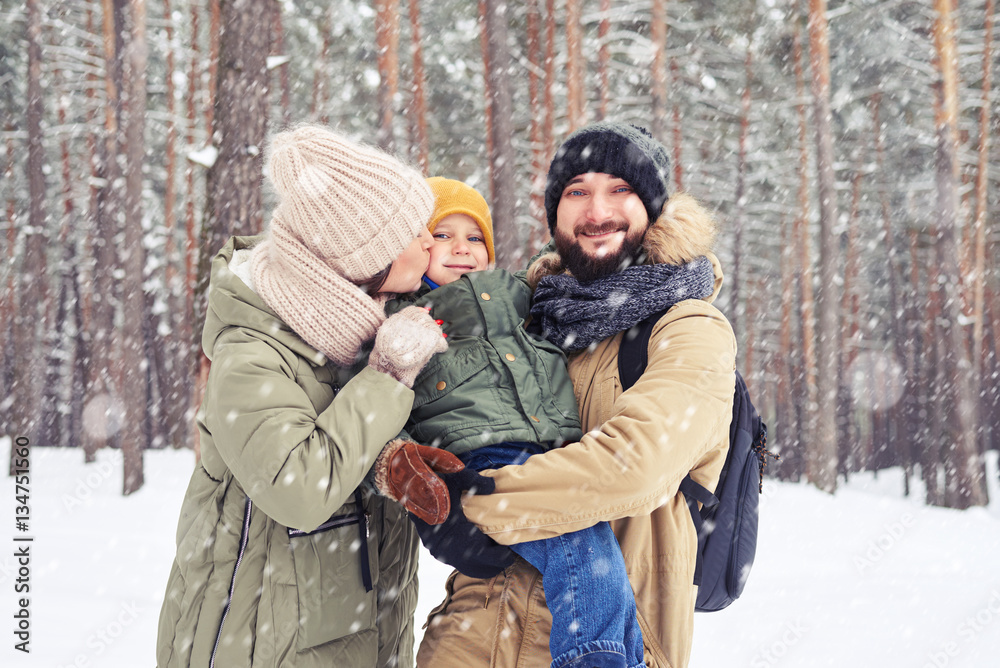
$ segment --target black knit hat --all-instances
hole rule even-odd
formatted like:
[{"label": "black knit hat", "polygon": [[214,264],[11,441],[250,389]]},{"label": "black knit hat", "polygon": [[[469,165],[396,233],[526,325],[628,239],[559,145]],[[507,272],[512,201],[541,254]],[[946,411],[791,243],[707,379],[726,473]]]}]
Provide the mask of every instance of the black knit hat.
[{"label": "black knit hat", "polygon": [[611,122],[602,122],[589,125],[571,134],[558,150],[550,166],[545,191],[545,205],[550,232],[554,233],[556,224],[556,211],[566,184],[573,178],[581,174],[591,172],[605,173],[625,180],[634,190],[644,205],[651,222],[657,219],[668,197],[669,159],[666,148],[645,129],[634,125]]}]

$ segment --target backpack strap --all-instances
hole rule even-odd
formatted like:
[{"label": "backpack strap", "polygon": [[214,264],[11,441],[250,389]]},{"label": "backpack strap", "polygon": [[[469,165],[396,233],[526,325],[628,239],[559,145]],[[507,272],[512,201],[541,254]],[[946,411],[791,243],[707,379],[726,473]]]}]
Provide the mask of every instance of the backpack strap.
[{"label": "backpack strap", "polygon": [[[719,499],[706,488],[693,480],[689,474],[680,482],[679,489],[684,495],[689,509],[699,542],[699,547],[704,535],[711,530],[706,528],[704,518],[702,514],[703,510],[699,510],[698,503],[702,504],[704,510],[711,510],[719,504]],[[700,548],[696,556],[696,563],[693,584],[700,586],[702,581],[703,554]]]},{"label": "backpack strap", "polygon": [[648,360],[648,345],[653,327],[667,311],[663,310],[650,316],[624,332],[618,354],[618,368],[623,391],[628,389],[635,384],[647,366]]}]

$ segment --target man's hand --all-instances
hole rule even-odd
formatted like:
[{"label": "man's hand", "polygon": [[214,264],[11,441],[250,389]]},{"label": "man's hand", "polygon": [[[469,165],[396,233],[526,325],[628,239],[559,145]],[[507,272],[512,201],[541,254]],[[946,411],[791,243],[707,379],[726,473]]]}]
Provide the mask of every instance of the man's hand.
[{"label": "man's hand", "polygon": [[461,506],[461,499],[464,494],[491,494],[495,488],[494,480],[467,468],[455,473],[446,473],[441,476],[447,486],[451,509],[446,521],[438,526],[424,522],[417,518],[413,520],[422,543],[436,559],[455,568],[466,576],[478,578],[489,578],[502,571],[514,562],[516,555],[509,547],[501,545],[485,534],[474,524],[466,518]]},{"label": "man's hand", "polygon": [[450,509],[449,490],[438,473],[455,473],[464,469],[464,464],[451,452],[403,440],[394,440],[384,447],[375,464],[375,483],[381,494],[399,502],[411,513],[430,525],[440,524],[447,519]]}]

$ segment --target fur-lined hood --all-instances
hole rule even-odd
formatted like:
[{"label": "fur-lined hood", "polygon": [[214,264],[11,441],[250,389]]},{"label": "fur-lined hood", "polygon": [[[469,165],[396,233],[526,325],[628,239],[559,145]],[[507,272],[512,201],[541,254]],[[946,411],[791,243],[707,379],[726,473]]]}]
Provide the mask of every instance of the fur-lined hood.
[{"label": "fur-lined hood", "polygon": [[[715,285],[712,295],[705,300],[712,303],[718,295],[723,283],[723,275],[720,263],[712,251],[717,233],[717,224],[711,213],[689,194],[678,191],[667,201],[660,216],[647,230],[643,244],[647,257],[646,264],[685,264],[701,256],[707,256],[712,263],[715,274]],[[565,272],[557,252],[547,252],[536,258],[528,268],[527,277],[532,290],[544,276]]]}]

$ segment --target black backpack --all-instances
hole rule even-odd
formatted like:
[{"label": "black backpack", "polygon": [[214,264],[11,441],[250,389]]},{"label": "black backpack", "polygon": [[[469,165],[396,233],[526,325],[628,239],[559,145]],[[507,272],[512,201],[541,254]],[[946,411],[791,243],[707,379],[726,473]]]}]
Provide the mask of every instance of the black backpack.
[{"label": "black backpack", "polygon": [[[759,496],[762,490],[763,473],[767,456],[779,457],[766,451],[766,427],[752,403],[743,377],[737,370],[732,422],[730,426],[730,447],[714,494],[687,475],[682,481],[679,489],[685,495],[698,536],[698,550],[694,583],[699,586],[695,610],[701,612],[722,610],[741,595],[755,556],[757,537]],[[625,333],[619,350],[618,365],[623,391],[632,386],[641,375],[647,364],[648,344],[653,327],[664,313],[660,312],[648,318]]]}]

